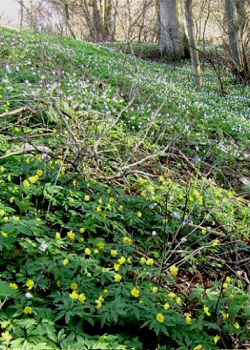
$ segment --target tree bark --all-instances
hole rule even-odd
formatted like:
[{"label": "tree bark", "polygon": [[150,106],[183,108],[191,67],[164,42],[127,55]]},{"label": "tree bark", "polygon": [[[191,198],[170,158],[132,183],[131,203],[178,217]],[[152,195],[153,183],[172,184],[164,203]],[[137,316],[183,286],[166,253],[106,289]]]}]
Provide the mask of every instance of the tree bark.
[{"label": "tree bark", "polygon": [[64,0],[63,3],[64,17],[66,30],[68,29],[69,32],[72,38],[76,39],[76,37],[73,31],[70,23],[70,19],[69,8],[68,1],[66,0]]},{"label": "tree bark", "polygon": [[170,59],[182,59],[185,55],[185,36],[184,25],[180,15],[181,5],[181,0],[159,0],[160,2],[159,6],[160,14],[159,13],[160,29],[159,48],[162,55],[166,55]]},{"label": "tree bark", "polygon": [[246,67],[244,63],[244,53],[242,39],[242,32],[240,20],[243,21],[243,11],[242,13],[244,1],[240,0],[225,0],[225,11],[227,22],[228,29],[229,47],[230,52],[233,62],[234,67],[233,72],[238,82],[242,82],[242,80],[246,75]]},{"label": "tree bark", "polygon": [[196,41],[194,31],[194,24],[192,10],[192,0],[185,0],[185,12],[187,25],[189,42],[190,52],[192,64],[194,80],[195,85],[199,88],[202,84],[201,71],[199,56],[198,52],[196,48]]}]

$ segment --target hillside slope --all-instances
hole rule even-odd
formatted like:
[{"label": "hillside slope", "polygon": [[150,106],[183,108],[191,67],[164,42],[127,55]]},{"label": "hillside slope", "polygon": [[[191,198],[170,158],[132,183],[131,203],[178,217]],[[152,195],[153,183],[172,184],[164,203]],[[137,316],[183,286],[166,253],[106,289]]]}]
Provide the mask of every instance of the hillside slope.
[{"label": "hillside slope", "polygon": [[249,235],[250,209],[249,149],[250,145],[250,87],[230,85],[230,76],[223,77],[227,87],[227,95],[221,97],[217,92],[217,80],[210,68],[204,66],[204,86],[197,92],[193,86],[191,67],[187,62],[178,67],[144,61],[101,46],[69,39],[1,29],[0,66],[0,247],[1,349],[219,349],[248,348],[250,335],[249,279],[250,245]]}]

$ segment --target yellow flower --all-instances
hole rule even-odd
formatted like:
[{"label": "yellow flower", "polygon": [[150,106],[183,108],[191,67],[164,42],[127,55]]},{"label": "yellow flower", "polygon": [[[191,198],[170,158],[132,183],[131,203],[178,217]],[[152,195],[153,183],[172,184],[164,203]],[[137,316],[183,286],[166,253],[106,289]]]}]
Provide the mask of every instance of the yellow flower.
[{"label": "yellow flower", "polygon": [[122,257],[118,259],[119,264],[121,265],[125,263],[126,261],[126,259],[123,255]]},{"label": "yellow flower", "polygon": [[123,210],[123,206],[121,204],[118,208],[119,211],[122,211]]},{"label": "yellow flower", "polygon": [[13,289],[17,290],[18,288],[17,284],[15,283],[9,283],[9,286]]},{"label": "yellow flower", "polygon": [[132,257],[128,257],[130,258],[127,258],[127,262],[130,264],[132,264]]},{"label": "yellow flower", "polygon": [[67,258],[63,260],[63,265],[66,266],[69,262],[69,260]]},{"label": "yellow flower", "polygon": [[122,278],[123,277],[119,274],[115,274],[114,277],[115,282],[120,282]]},{"label": "yellow flower", "polygon": [[115,199],[112,197],[110,197],[109,200],[110,203],[114,202]]},{"label": "yellow flower", "polygon": [[129,243],[127,244],[132,245],[133,241],[132,239],[128,237],[124,237],[123,239],[123,243]]},{"label": "yellow flower", "polygon": [[138,298],[139,296],[139,290],[135,287],[133,287],[133,288],[130,292],[133,297]]},{"label": "yellow flower", "polygon": [[170,308],[170,304],[169,303],[165,303],[164,305],[164,309],[167,310]]},{"label": "yellow flower", "polygon": [[179,268],[174,265],[173,264],[170,268],[170,272],[172,276],[177,276]]},{"label": "yellow flower", "polygon": [[229,316],[230,315],[222,311],[222,313],[221,311],[223,319],[227,319]]},{"label": "yellow flower", "polygon": [[209,307],[205,305],[204,304],[204,309],[203,307],[204,313],[208,316],[212,315],[211,314],[209,311]]},{"label": "yellow flower", "polygon": [[73,300],[78,300],[79,298],[79,294],[74,290],[73,289],[72,293],[69,294],[69,297]]},{"label": "yellow flower", "polygon": [[143,256],[140,260],[140,264],[143,265],[146,263],[146,260]]},{"label": "yellow flower", "polygon": [[100,249],[103,249],[105,245],[103,242],[100,242],[95,245]]},{"label": "yellow flower", "polygon": [[226,277],[226,283],[230,283],[231,282],[231,278],[230,277]]},{"label": "yellow flower", "polygon": [[120,268],[120,264],[116,263],[114,263],[114,269],[115,271],[119,271]]},{"label": "yellow flower", "polygon": [[3,342],[7,341],[5,342],[10,342],[11,338],[12,340],[12,335],[8,332],[10,331],[4,331],[6,332],[2,332],[1,335],[1,339]]},{"label": "yellow flower", "polygon": [[176,303],[180,306],[182,306],[182,302],[180,297],[177,297],[176,299]]},{"label": "yellow flower", "polygon": [[2,208],[0,211],[0,217],[3,217],[5,214],[5,212]]},{"label": "yellow flower", "polygon": [[7,222],[8,221],[8,217],[6,215],[3,219],[3,221]]},{"label": "yellow flower", "polygon": [[109,202],[106,207],[108,210],[111,210],[112,208]]},{"label": "yellow flower", "polygon": [[164,321],[164,316],[160,313],[159,312],[156,316],[156,320],[161,323],[165,322]]},{"label": "yellow flower", "polygon": [[97,212],[100,212],[101,211],[101,207],[99,205],[96,209]]},{"label": "yellow flower", "polygon": [[153,294],[156,294],[158,290],[158,289],[155,285],[152,289]]},{"label": "yellow flower", "polygon": [[58,287],[61,287],[61,281],[59,280],[58,279],[56,283]]},{"label": "yellow flower", "polygon": [[83,293],[79,295],[79,299],[80,303],[84,304],[83,303],[85,302],[86,298],[84,294]]},{"label": "yellow flower", "polygon": [[61,236],[59,232],[56,232],[55,237],[57,239],[61,239]]},{"label": "yellow flower", "polygon": [[142,215],[141,211],[139,211],[138,210],[137,215],[140,219],[142,216]]},{"label": "yellow flower", "polygon": [[29,177],[28,180],[31,184],[35,183],[39,178],[39,176],[37,175],[31,177]]},{"label": "yellow flower", "polygon": [[97,304],[96,308],[98,309],[102,308],[102,304],[99,300],[95,300],[96,304]]},{"label": "yellow flower", "polygon": [[90,196],[89,195],[85,195],[84,197],[84,201],[90,201]]},{"label": "yellow flower", "polygon": [[214,338],[214,342],[215,344],[219,341],[220,337],[221,336],[216,335]]},{"label": "yellow flower", "polygon": [[31,314],[32,312],[32,308],[28,306],[26,306],[23,311],[24,314]]},{"label": "yellow flower", "polygon": [[218,245],[219,243],[219,239],[215,239],[211,244],[212,247],[214,247]]},{"label": "yellow flower", "polygon": [[164,176],[162,175],[159,176],[159,181],[162,182],[164,182]]},{"label": "yellow flower", "polygon": [[191,316],[188,312],[186,315],[186,324],[190,325],[192,322]]},{"label": "yellow flower", "polygon": [[27,188],[30,187],[30,183],[26,178],[23,182],[23,186]]},{"label": "yellow flower", "polygon": [[198,345],[197,346],[192,349],[194,350],[201,350],[202,349],[202,345],[200,344]]},{"label": "yellow flower", "polygon": [[8,236],[6,232],[2,231],[1,230],[1,235],[6,238]]},{"label": "yellow flower", "polygon": [[36,173],[39,177],[40,176],[43,174],[43,170],[39,169],[37,169]]},{"label": "yellow flower", "polygon": [[201,232],[203,236],[204,235],[205,235],[207,231],[206,230],[204,227]]},{"label": "yellow flower", "polygon": [[111,250],[110,253],[112,257],[116,257],[118,253],[117,250]]},{"label": "yellow flower", "polygon": [[99,252],[99,250],[98,249],[94,249],[94,254],[98,254]]},{"label": "yellow flower", "polygon": [[27,285],[29,291],[30,290],[34,287],[34,281],[30,279],[26,282],[26,287]]},{"label": "yellow flower", "polygon": [[91,250],[89,248],[85,248],[85,253],[86,255],[90,255],[91,254]]},{"label": "yellow flower", "polygon": [[75,178],[72,182],[73,186],[76,186],[76,181]]},{"label": "yellow flower", "polygon": [[81,234],[85,232],[85,228],[81,227],[83,228],[80,228],[79,232],[81,233]]},{"label": "yellow flower", "polygon": [[104,289],[103,292],[106,294],[109,292],[108,289]]},{"label": "yellow flower", "polygon": [[230,300],[234,300],[235,296],[236,295],[230,294],[229,297]]},{"label": "yellow flower", "polygon": [[181,200],[184,198],[183,194],[179,194],[178,198]]},{"label": "yellow flower", "polygon": [[72,283],[71,285],[71,289],[74,290],[76,290],[78,287],[77,283]]},{"label": "yellow flower", "polygon": [[146,261],[146,263],[148,266],[152,266],[154,263],[154,259],[150,258]]},{"label": "yellow flower", "polygon": [[75,237],[75,233],[71,232],[73,231],[68,231],[70,232],[67,232],[67,235],[69,239],[73,240]]},{"label": "yellow flower", "polygon": [[240,329],[240,326],[238,322],[236,322],[235,321],[234,326],[236,329]]},{"label": "yellow flower", "polygon": [[99,204],[102,204],[103,202],[102,198],[101,197],[98,201]]},{"label": "yellow flower", "polygon": [[104,302],[104,300],[103,296],[99,296],[98,300],[101,302]]},{"label": "yellow flower", "polygon": [[169,295],[167,296],[171,299],[174,299],[176,295],[175,293],[171,292],[167,294]]}]

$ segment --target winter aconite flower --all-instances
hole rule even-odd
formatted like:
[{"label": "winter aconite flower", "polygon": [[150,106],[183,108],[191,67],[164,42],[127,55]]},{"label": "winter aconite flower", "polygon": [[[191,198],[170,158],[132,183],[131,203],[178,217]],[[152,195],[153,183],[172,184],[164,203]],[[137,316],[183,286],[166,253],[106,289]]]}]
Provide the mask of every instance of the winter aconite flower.
[{"label": "winter aconite flower", "polygon": [[191,316],[188,312],[188,314],[186,314],[186,324],[190,325],[192,322]]},{"label": "winter aconite flower", "polygon": [[84,197],[84,201],[89,201],[90,200],[90,196],[89,195],[85,195]]},{"label": "winter aconite flower", "polygon": [[171,275],[173,276],[177,276],[179,268],[174,265],[172,265],[169,270],[170,270]]},{"label": "winter aconite flower", "polygon": [[100,249],[103,249],[105,245],[103,242],[99,242],[95,245]]},{"label": "winter aconite flower", "polygon": [[143,265],[146,263],[146,260],[143,256],[140,260],[140,264]]},{"label": "winter aconite flower", "polygon": [[30,279],[26,282],[26,287],[27,285],[29,291],[30,290],[34,287],[34,281]]},{"label": "winter aconite flower", "polygon": [[71,285],[71,289],[74,290],[76,290],[78,287],[77,283],[72,283]]},{"label": "winter aconite flower", "polygon": [[122,257],[118,259],[118,263],[121,265],[125,263],[126,261],[126,259],[123,255]]},{"label": "winter aconite flower", "polygon": [[148,266],[152,266],[154,263],[154,259],[150,258],[146,261],[146,263]]},{"label": "winter aconite flower", "polygon": [[180,297],[177,297],[176,299],[176,303],[180,306],[182,306],[182,302]]},{"label": "winter aconite flower", "polygon": [[132,239],[128,237],[124,237],[123,239],[123,243],[128,243],[126,244],[132,245],[133,241]]},{"label": "winter aconite flower", "polygon": [[13,337],[12,336],[9,332],[10,331],[4,331],[6,332],[2,332],[1,335],[1,341],[6,342],[4,341],[9,342],[10,342]]},{"label": "winter aconite flower", "polygon": [[140,297],[139,296],[139,290],[135,287],[133,287],[133,288],[130,293],[131,293],[132,296],[136,298]]},{"label": "winter aconite flower", "polygon": [[79,294],[74,290],[73,289],[72,293],[69,294],[69,297],[73,300],[78,300],[79,298]]},{"label": "winter aconite flower", "polygon": [[115,282],[120,282],[122,278],[123,277],[119,274],[115,274],[114,277]]},{"label": "winter aconite flower", "polygon": [[220,336],[216,335],[214,338],[214,343],[217,344],[218,340],[219,342]]},{"label": "winter aconite flower", "polygon": [[200,344],[198,345],[197,346],[192,349],[194,350],[201,350],[202,349],[202,345]]},{"label": "winter aconite flower", "polygon": [[167,310],[170,308],[170,304],[169,303],[165,303],[164,305],[164,309]]},{"label": "winter aconite flower", "polygon": [[91,250],[89,248],[85,248],[85,254],[87,255],[91,255]]},{"label": "winter aconite flower", "polygon": [[169,291],[168,296],[170,299],[174,299],[176,295],[175,293],[171,292],[170,293]]},{"label": "winter aconite flower", "polygon": [[156,320],[161,323],[165,322],[164,321],[164,316],[160,313],[158,313],[156,317]]},{"label": "winter aconite flower", "polygon": [[152,293],[155,294],[157,293],[158,289],[155,285],[152,289]]},{"label": "winter aconite flower", "polygon": [[112,257],[116,257],[118,253],[117,250],[111,250],[110,253]]},{"label": "winter aconite flower", "polygon": [[17,290],[18,288],[17,284],[15,283],[9,283],[9,286],[13,289]]},{"label": "winter aconite flower", "polygon": [[79,298],[78,298],[81,304],[82,303],[83,305],[84,301],[85,303],[86,297],[82,292],[79,296]]},{"label": "winter aconite flower", "polygon": [[69,262],[69,260],[67,258],[63,260],[63,265],[66,266]]},{"label": "winter aconite flower", "polygon": [[75,233],[71,232],[73,231],[68,231],[70,232],[67,232],[67,235],[69,239],[73,240],[75,237]]},{"label": "winter aconite flower", "polygon": [[139,211],[138,210],[137,215],[140,219],[142,216],[142,215],[141,211]]},{"label": "winter aconite flower", "polygon": [[26,306],[23,311],[24,314],[31,314],[32,312],[32,308],[28,306]]},{"label": "winter aconite flower", "polygon": [[209,311],[209,307],[205,305],[204,304],[204,309],[203,307],[204,313],[208,316],[212,315],[211,314]]},{"label": "winter aconite flower", "polygon": [[119,271],[120,268],[120,264],[116,263],[114,263],[114,269],[115,271]]}]

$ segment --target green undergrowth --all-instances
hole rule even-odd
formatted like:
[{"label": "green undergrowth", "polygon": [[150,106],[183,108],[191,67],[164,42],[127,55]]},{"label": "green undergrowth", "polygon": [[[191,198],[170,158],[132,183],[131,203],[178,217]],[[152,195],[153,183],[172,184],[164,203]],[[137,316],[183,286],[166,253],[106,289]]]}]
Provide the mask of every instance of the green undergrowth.
[{"label": "green undergrowth", "polygon": [[191,67],[187,62],[178,67],[147,62],[100,46],[69,39],[1,29],[0,66],[0,287],[0,349],[153,349],[229,349],[248,346],[250,313],[248,286],[249,282],[249,263],[250,181],[247,176],[249,169],[249,87],[228,85],[228,95],[221,97],[216,91],[218,81],[208,66],[205,70],[204,87],[199,91],[193,89]]}]

